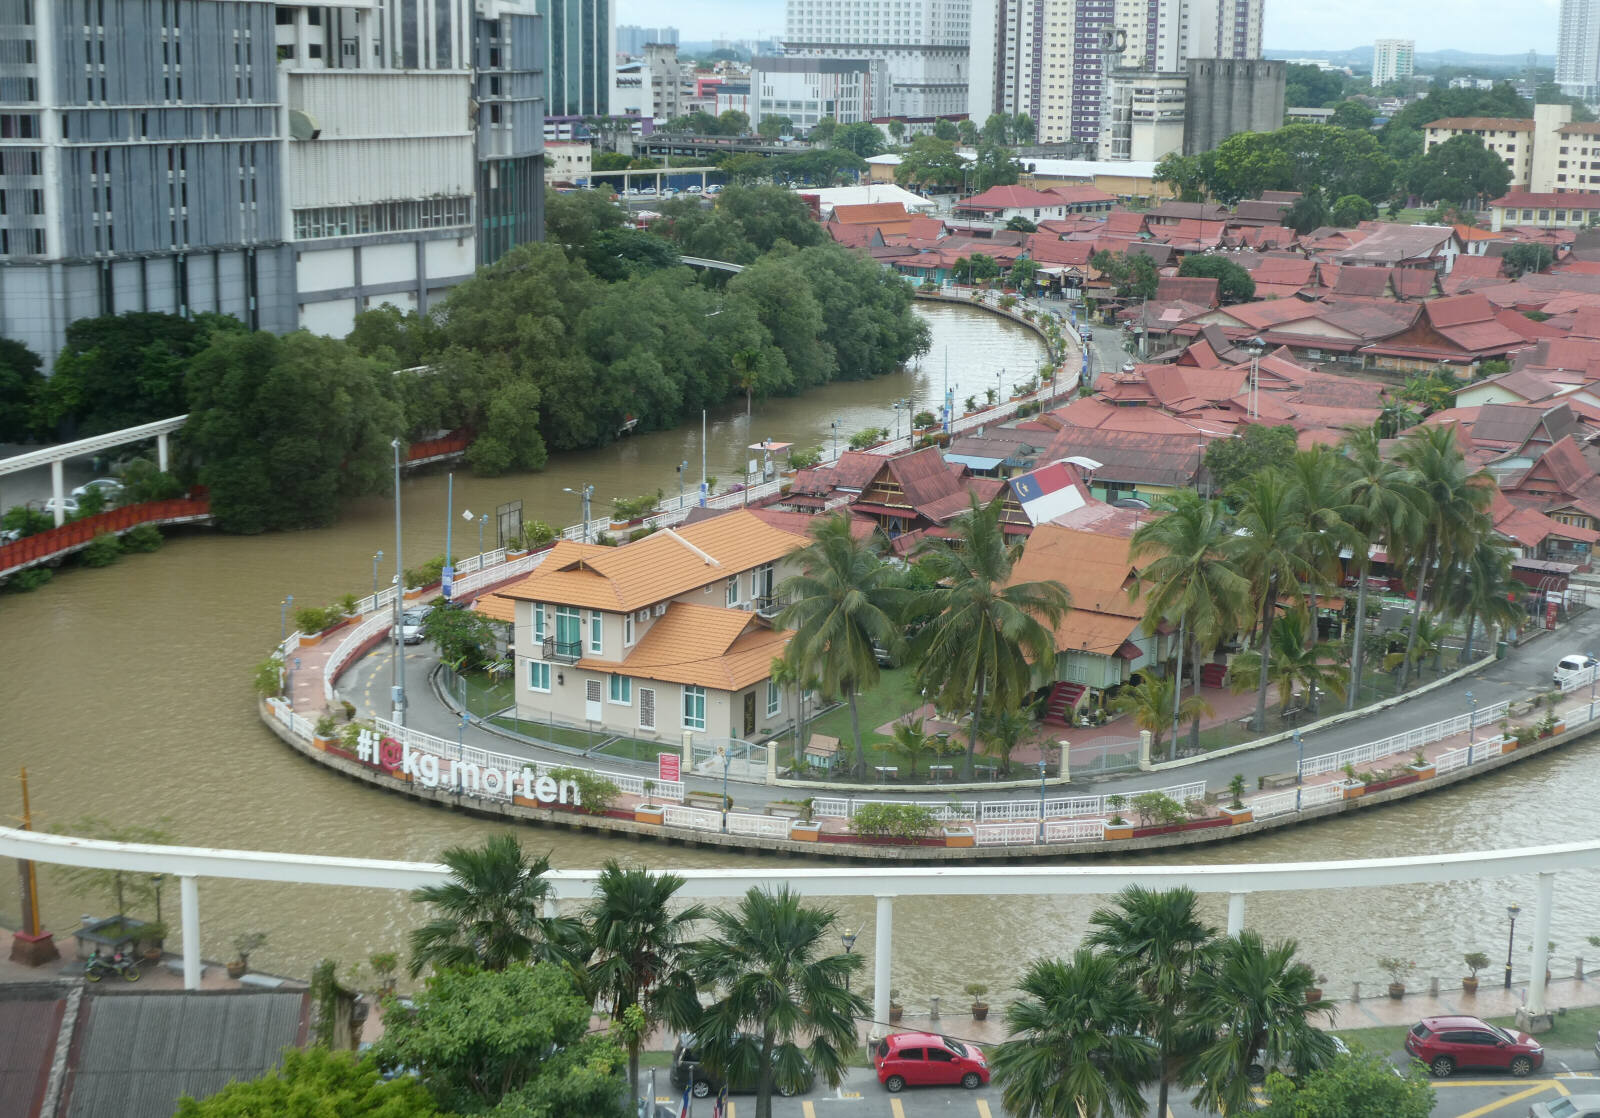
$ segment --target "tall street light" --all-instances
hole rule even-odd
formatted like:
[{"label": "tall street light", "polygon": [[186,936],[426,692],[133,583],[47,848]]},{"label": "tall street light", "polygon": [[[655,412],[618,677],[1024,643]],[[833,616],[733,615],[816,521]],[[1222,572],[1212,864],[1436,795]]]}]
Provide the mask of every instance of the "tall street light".
[{"label": "tall street light", "polygon": [[685,496],[685,474],[689,464],[687,460],[681,460],[677,467],[680,494],[679,509],[682,510],[684,506]]},{"label": "tall street light", "polygon": [[[846,955],[853,955],[853,948],[864,925],[863,923],[855,932],[840,932],[840,938]],[[850,971],[846,969],[845,974],[847,993],[850,988]]]},{"label": "tall street light", "polygon": [[1520,912],[1520,906],[1512,903],[1507,909],[1510,925],[1507,954],[1504,977],[1504,988],[1509,991],[1512,987],[1512,954],[1513,950],[1516,918]]},{"label": "tall street light", "polygon": [[1040,782],[1039,801],[1039,825],[1038,840],[1042,845],[1044,841],[1045,819],[1046,775],[1046,762],[1043,745],[1041,743],[1038,764]]},{"label": "tall street light", "polygon": [[1477,706],[1477,701],[1472,690],[1467,690],[1464,695],[1471,705],[1471,709],[1469,713],[1469,744],[1468,767],[1473,763],[1473,754],[1475,742],[1475,722]]},{"label": "tall street light", "polygon": [[836,462],[839,455],[838,441],[839,435],[840,420],[836,418],[831,422],[833,445],[833,457]]},{"label": "tall street light", "polygon": [[392,439],[391,444],[393,452],[395,526],[395,556],[396,571],[392,633],[394,652],[392,695],[393,721],[404,726],[406,705],[405,696],[404,651],[402,636],[402,606],[404,594],[400,473],[400,440]]},{"label": "tall street light", "polygon": [[378,576],[378,565],[383,557],[383,550],[376,551],[373,557],[373,607],[375,611],[378,606],[378,595],[379,591]]},{"label": "tall street light", "polygon": [[579,489],[574,489],[570,487],[563,487],[563,492],[580,496],[580,504],[582,520],[581,541],[587,543],[587,530],[590,517],[590,502],[595,487],[591,484],[585,484]]},{"label": "tall street light", "polygon": [[1301,809],[1301,796],[1303,781],[1303,740],[1301,732],[1298,728],[1293,731],[1293,739],[1295,743],[1297,752],[1297,765],[1295,774],[1296,794],[1296,812]]},{"label": "tall street light", "polygon": [[280,613],[280,645],[286,642],[287,636],[287,613],[292,606],[293,598],[293,594],[288,594],[280,603],[281,608]]}]

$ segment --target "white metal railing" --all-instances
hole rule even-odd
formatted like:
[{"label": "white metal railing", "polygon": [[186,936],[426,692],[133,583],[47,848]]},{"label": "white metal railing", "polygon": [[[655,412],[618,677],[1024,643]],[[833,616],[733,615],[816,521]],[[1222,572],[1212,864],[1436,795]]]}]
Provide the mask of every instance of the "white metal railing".
[{"label": "white metal railing", "polygon": [[[853,817],[857,809],[864,804],[892,804],[918,806],[928,809],[932,816],[941,823],[968,821],[976,819],[986,802],[953,800],[925,801],[871,799],[813,798],[813,818],[827,818],[848,819]],[[1035,802],[1035,819],[1038,807]]]},{"label": "white metal railing", "polygon": [[1510,702],[1503,701],[1470,712],[1361,745],[1305,759],[1300,762],[1299,770],[1302,777],[1341,770],[1347,765],[1369,764],[1383,757],[1412,752],[1426,745],[1466,732],[1471,728],[1489,725],[1504,715]]},{"label": "white metal railing", "polygon": [[979,820],[982,824],[997,821],[1030,820],[1037,821],[1040,817],[1040,803],[1036,800],[1007,800],[981,802]]},{"label": "white metal railing", "polygon": [[1300,789],[1285,791],[1256,797],[1245,802],[1256,819],[1267,818],[1275,815],[1294,812],[1300,802]]},{"label": "white metal railing", "polygon": [[292,733],[309,741],[313,735],[314,726],[310,719],[293,711],[288,702],[279,698],[267,700],[276,716]]},{"label": "white metal railing", "polygon": [[1306,786],[1300,789],[1300,802],[1302,809],[1344,799],[1344,784],[1335,782]]},{"label": "white metal railing", "polygon": [[1037,838],[1039,830],[1037,823],[981,823],[976,826],[975,844],[979,846],[990,846],[1024,844],[1032,844]]},{"label": "white metal railing", "polygon": [[1096,795],[1046,800],[1044,813],[1046,820],[1079,817],[1100,814],[1104,811],[1103,803],[1104,797]]},{"label": "white metal railing", "polygon": [[1105,819],[1087,819],[1050,822],[1046,821],[1044,829],[1044,839],[1045,843],[1089,841],[1100,841],[1104,839]]},{"label": "white metal railing", "polygon": [[789,820],[785,818],[754,814],[730,812],[726,818],[728,833],[760,837],[785,838],[789,837]]},{"label": "white metal railing", "polygon": [[699,830],[720,830],[722,817],[720,812],[710,810],[679,805],[670,805],[663,810],[663,824]]},{"label": "white metal railing", "polygon": [[1436,775],[1467,767],[1469,763],[1469,757],[1474,751],[1468,747],[1464,746],[1440,754],[1432,760]]},{"label": "white metal railing", "polygon": [[1580,687],[1591,686],[1600,676],[1600,666],[1594,666],[1572,674],[1561,682],[1559,689],[1564,693],[1568,693]]}]

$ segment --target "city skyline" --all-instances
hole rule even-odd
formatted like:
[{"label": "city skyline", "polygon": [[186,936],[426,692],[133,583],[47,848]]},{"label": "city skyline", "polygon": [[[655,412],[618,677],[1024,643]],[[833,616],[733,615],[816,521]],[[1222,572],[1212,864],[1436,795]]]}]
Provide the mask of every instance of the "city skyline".
[{"label": "city skyline", "polygon": [[[1266,50],[1341,50],[1370,45],[1376,37],[1414,38],[1420,53],[1453,49],[1479,53],[1512,54],[1534,49],[1545,55],[1555,52],[1559,0],[1530,0],[1531,18],[1519,18],[1517,30],[1523,37],[1513,42],[1502,38],[1503,7],[1486,0],[1452,0],[1450,21],[1440,21],[1437,5],[1423,0],[1351,0],[1337,7],[1300,5],[1284,0],[1268,0],[1264,36]],[[674,9],[673,18],[683,41],[707,41],[717,38],[740,39],[782,38],[785,16],[785,0],[698,0]],[[661,22],[660,10],[639,0],[620,0],[617,22],[648,25]]]}]

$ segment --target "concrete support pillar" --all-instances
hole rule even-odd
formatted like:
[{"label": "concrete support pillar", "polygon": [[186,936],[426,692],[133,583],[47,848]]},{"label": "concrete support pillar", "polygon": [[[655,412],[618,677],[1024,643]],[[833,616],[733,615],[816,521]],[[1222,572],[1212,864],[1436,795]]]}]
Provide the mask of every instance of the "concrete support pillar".
[{"label": "concrete support pillar", "polygon": [[1059,782],[1064,785],[1069,784],[1071,779],[1070,772],[1070,753],[1069,742],[1061,739],[1058,743],[1059,751]]},{"label": "concrete support pillar", "polygon": [[1150,771],[1152,767],[1151,755],[1153,738],[1151,732],[1146,730],[1141,730],[1139,737],[1140,742],[1139,753],[1139,767],[1141,771]]},{"label": "concrete support pillar", "polygon": [[55,526],[62,526],[65,521],[65,510],[63,506],[65,495],[63,467],[63,460],[57,460],[50,463],[51,475],[52,494],[55,500],[54,515]]},{"label": "concrete support pillar", "polygon": [[163,472],[169,471],[169,436],[166,432],[157,435],[158,469]]},{"label": "concrete support pillar", "polygon": [[1530,1014],[1546,1013],[1546,990],[1545,975],[1549,964],[1548,943],[1550,932],[1553,895],[1554,873],[1542,872],[1537,875],[1533,934],[1531,974],[1529,978],[1527,1003]]},{"label": "concrete support pillar", "polygon": [[1238,892],[1229,893],[1227,925],[1227,936],[1236,937],[1244,930],[1245,904],[1246,894]]},{"label": "concrete support pillar", "polygon": [[873,1039],[881,1038],[887,1032],[890,1007],[893,919],[893,896],[877,896],[876,901],[874,964],[873,1023],[870,1034]]},{"label": "concrete support pillar", "polygon": [[180,878],[181,927],[183,956],[183,974],[184,988],[188,990],[200,989],[202,971],[197,877],[186,875]]},{"label": "concrete support pillar", "polygon": [[777,772],[777,760],[780,747],[778,742],[770,739],[766,744],[766,760],[765,783],[769,786],[776,786],[778,777]]}]

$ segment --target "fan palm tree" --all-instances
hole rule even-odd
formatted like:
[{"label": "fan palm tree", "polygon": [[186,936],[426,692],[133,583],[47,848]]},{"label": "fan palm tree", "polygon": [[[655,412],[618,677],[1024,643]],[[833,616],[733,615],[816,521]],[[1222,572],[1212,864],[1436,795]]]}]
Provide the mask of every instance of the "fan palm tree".
[{"label": "fan palm tree", "polygon": [[1249,1070],[1252,1065],[1290,1067],[1302,1074],[1331,1061],[1335,1052],[1332,1038],[1312,1023],[1319,1017],[1333,1015],[1334,1007],[1327,1002],[1307,1003],[1304,993],[1317,984],[1313,968],[1295,959],[1296,941],[1287,940],[1267,945],[1258,933],[1246,930],[1220,941],[1212,964],[1195,972],[1189,988],[1189,1017],[1204,1045],[1186,1069],[1186,1082],[1199,1088],[1193,1100],[1196,1106],[1214,1113],[1234,1114],[1250,1109],[1253,1102]]},{"label": "fan palm tree", "polygon": [[1266,468],[1240,482],[1232,493],[1239,506],[1237,519],[1239,533],[1229,538],[1227,551],[1238,569],[1250,581],[1256,600],[1260,663],[1269,667],[1259,677],[1256,712],[1251,727],[1257,732],[1264,730],[1267,686],[1270,675],[1272,621],[1280,595],[1296,600],[1303,596],[1302,583],[1314,579],[1318,573],[1305,555],[1306,522],[1296,489],[1281,471]]},{"label": "fan palm tree", "polygon": [[[706,917],[706,907],[696,904],[673,911],[672,899],[685,880],[671,873],[655,874],[643,868],[624,868],[613,859],[606,862],[596,882],[597,894],[584,912],[586,946],[589,952],[587,978],[589,991],[616,1022],[622,1022],[632,1007],[642,1013],[646,1032],[663,1023],[678,1029],[692,1028],[700,1014],[693,981],[685,967],[691,944],[689,937],[692,925]],[[639,1049],[643,1038],[640,1031],[630,1030],[627,1036],[629,1082],[634,1099],[639,1097]]]},{"label": "fan palm tree", "polygon": [[1453,570],[1445,592],[1445,604],[1452,617],[1466,617],[1465,640],[1460,662],[1463,666],[1470,662],[1473,648],[1474,631],[1480,621],[1488,628],[1504,628],[1515,624],[1523,616],[1515,601],[1521,590],[1521,584],[1511,577],[1512,557],[1508,549],[1490,535],[1480,539],[1470,554]]},{"label": "fan palm tree", "polygon": [[443,852],[442,861],[451,873],[447,882],[414,890],[411,899],[434,907],[434,917],[411,932],[410,974],[416,978],[425,968],[474,967],[498,971],[513,964],[540,960],[569,961],[582,933],[579,924],[569,918],[544,916],[544,908],[555,892],[546,875],[551,866],[547,855],[530,860],[513,835],[500,833],[477,847],[450,847]]},{"label": "fan palm tree", "polygon": [[1419,517],[1420,497],[1411,487],[1403,467],[1385,458],[1381,452],[1380,435],[1375,427],[1352,432],[1345,440],[1344,449],[1352,470],[1349,498],[1351,510],[1347,518],[1358,534],[1355,546],[1358,585],[1349,687],[1346,699],[1346,710],[1355,709],[1364,669],[1364,645],[1368,583],[1371,564],[1370,551],[1378,542],[1407,537]]},{"label": "fan palm tree", "polygon": [[915,607],[938,611],[917,639],[917,684],[934,697],[938,709],[972,711],[963,779],[973,778],[976,747],[987,698],[1001,709],[1019,708],[1039,677],[1054,675],[1056,645],[1052,628],[1070,608],[1070,595],[1057,580],[1012,582],[1011,575],[1022,544],[1009,545],[1000,526],[1000,498],[984,506],[974,494],[969,510],[951,522],[952,540],[928,537],[915,553],[918,564],[934,579],[934,588],[918,592]]},{"label": "fan palm tree", "polygon": [[1213,714],[1211,706],[1197,695],[1185,698],[1174,711],[1175,680],[1167,677],[1141,676],[1139,683],[1123,686],[1109,705],[1118,713],[1131,713],[1136,725],[1152,734],[1152,752],[1159,757],[1165,732],[1183,719],[1189,719],[1197,726],[1201,717]]},{"label": "fan palm tree", "polygon": [[690,968],[701,988],[717,999],[704,1010],[697,1035],[702,1052],[723,1078],[756,1083],[755,1118],[771,1118],[774,1086],[787,1093],[803,1088],[807,1062],[828,1085],[838,1087],[848,1070],[847,1058],[856,1047],[855,1019],[870,1012],[865,1000],[848,990],[848,976],[862,967],[861,955],[829,951],[839,943],[834,912],[805,905],[785,886],[775,892],[753,887],[733,910],[713,911],[714,936],[695,945]]},{"label": "fan palm tree", "polygon": [[[1277,688],[1281,712],[1287,711],[1296,687],[1304,687],[1309,708],[1314,714],[1319,707],[1318,692],[1329,692],[1341,698],[1345,695],[1346,671],[1338,662],[1339,650],[1332,642],[1314,642],[1308,645],[1306,635],[1308,627],[1304,613],[1297,610],[1282,615],[1274,620],[1270,640],[1272,653],[1268,663],[1268,682]],[[1230,684],[1236,692],[1259,689],[1260,655],[1255,651],[1247,651],[1236,657],[1228,669]]]},{"label": "fan palm tree", "polygon": [[1403,437],[1394,457],[1408,472],[1407,480],[1419,499],[1417,530],[1409,542],[1415,600],[1406,656],[1401,666],[1398,691],[1404,690],[1415,655],[1415,642],[1424,604],[1430,590],[1437,590],[1436,578],[1431,589],[1429,580],[1435,569],[1448,570],[1458,558],[1468,555],[1492,528],[1487,513],[1494,489],[1493,480],[1485,470],[1469,471],[1452,426],[1418,427]]},{"label": "fan palm tree", "polygon": [[[1159,500],[1156,507],[1165,514],[1138,527],[1132,538],[1128,555],[1135,564],[1146,558],[1150,561],[1139,568],[1139,579],[1129,591],[1136,599],[1142,594],[1145,601],[1144,628],[1151,633],[1165,620],[1177,619],[1179,626],[1179,665],[1175,674],[1181,676],[1185,634],[1194,651],[1190,662],[1195,696],[1200,691],[1200,662],[1237,624],[1249,598],[1249,585],[1228,556],[1224,545],[1230,537],[1225,508],[1220,501],[1203,499],[1192,490],[1180,490]],[[1191,748],[1198,748],[1199,708],[1191,720]]]},{"label": "fan palm tree", "polygon": [[1360,541],[1351,520],[1357,510],[1351,503],[1351,468],[1337,451],[1320,444],[1309,449],[1296,452],[1288,468],[1288,476],[1305,518],[1307,533],[1305,540],[1306,556],[1317,572],[1317,578],[1307,586],[1311,624],[1307,637],[1314,641],[1317,635],[1317,584],[1336,585],[1341,565],[1340,554],[1345,546],[1355,547]]},{"label": "fan palm tree", "polygon": [[1019,987],[1024,997],[1006,1008],[1007,1038],[991,1052],[991,1066],[1007,1112],[1017,1118],[1138,1118],[1145,1110],[1140,1088],[1158,1073],[1157,1046],[1140,1032],[1150,1013],[1150,1004],[1137,987],[1124,981],[1116,960],[1083,946],[1067,960],[1038,959],[1030,966]]},{"label": "fan palm tree", "polygon": [[881,644],[897,662],[905,649],[905,638],[897,619],[904,606],[906,592],[896,585],[896,571],[883,562],[876,536],[862,541],[852,536],[847,515],[838,513],[821,519],[812,529],[813,542],[795,556],[802,572],[784,580],[778,594],[789,603],[778,616],[777,623],[796,632],[785,654],[831,699],[845,698],[849,704],[857,777],[865,772],[865,756],[859,721],[857,694],[878,684],[881,671],[872,645]]},{"label": "fan palm tree", "polygon": [[1184,1009],[1191,980],[1211,955],[1216,928],[1205,925],[1197,914],[1198,896],[1186,886],[1158,892],[1135,884],[1118,893],[1115,908],[1097,910],[1090,916],[1091,931],[1084,942],[1102,950],[1146,1000],[1147,1014],[1141,1030],[1158,1048],[1156,1118],[1166,1116],[1169,1085],[1181,1079],[1179,1073],[1188,1053],[1184,1044]]}]

